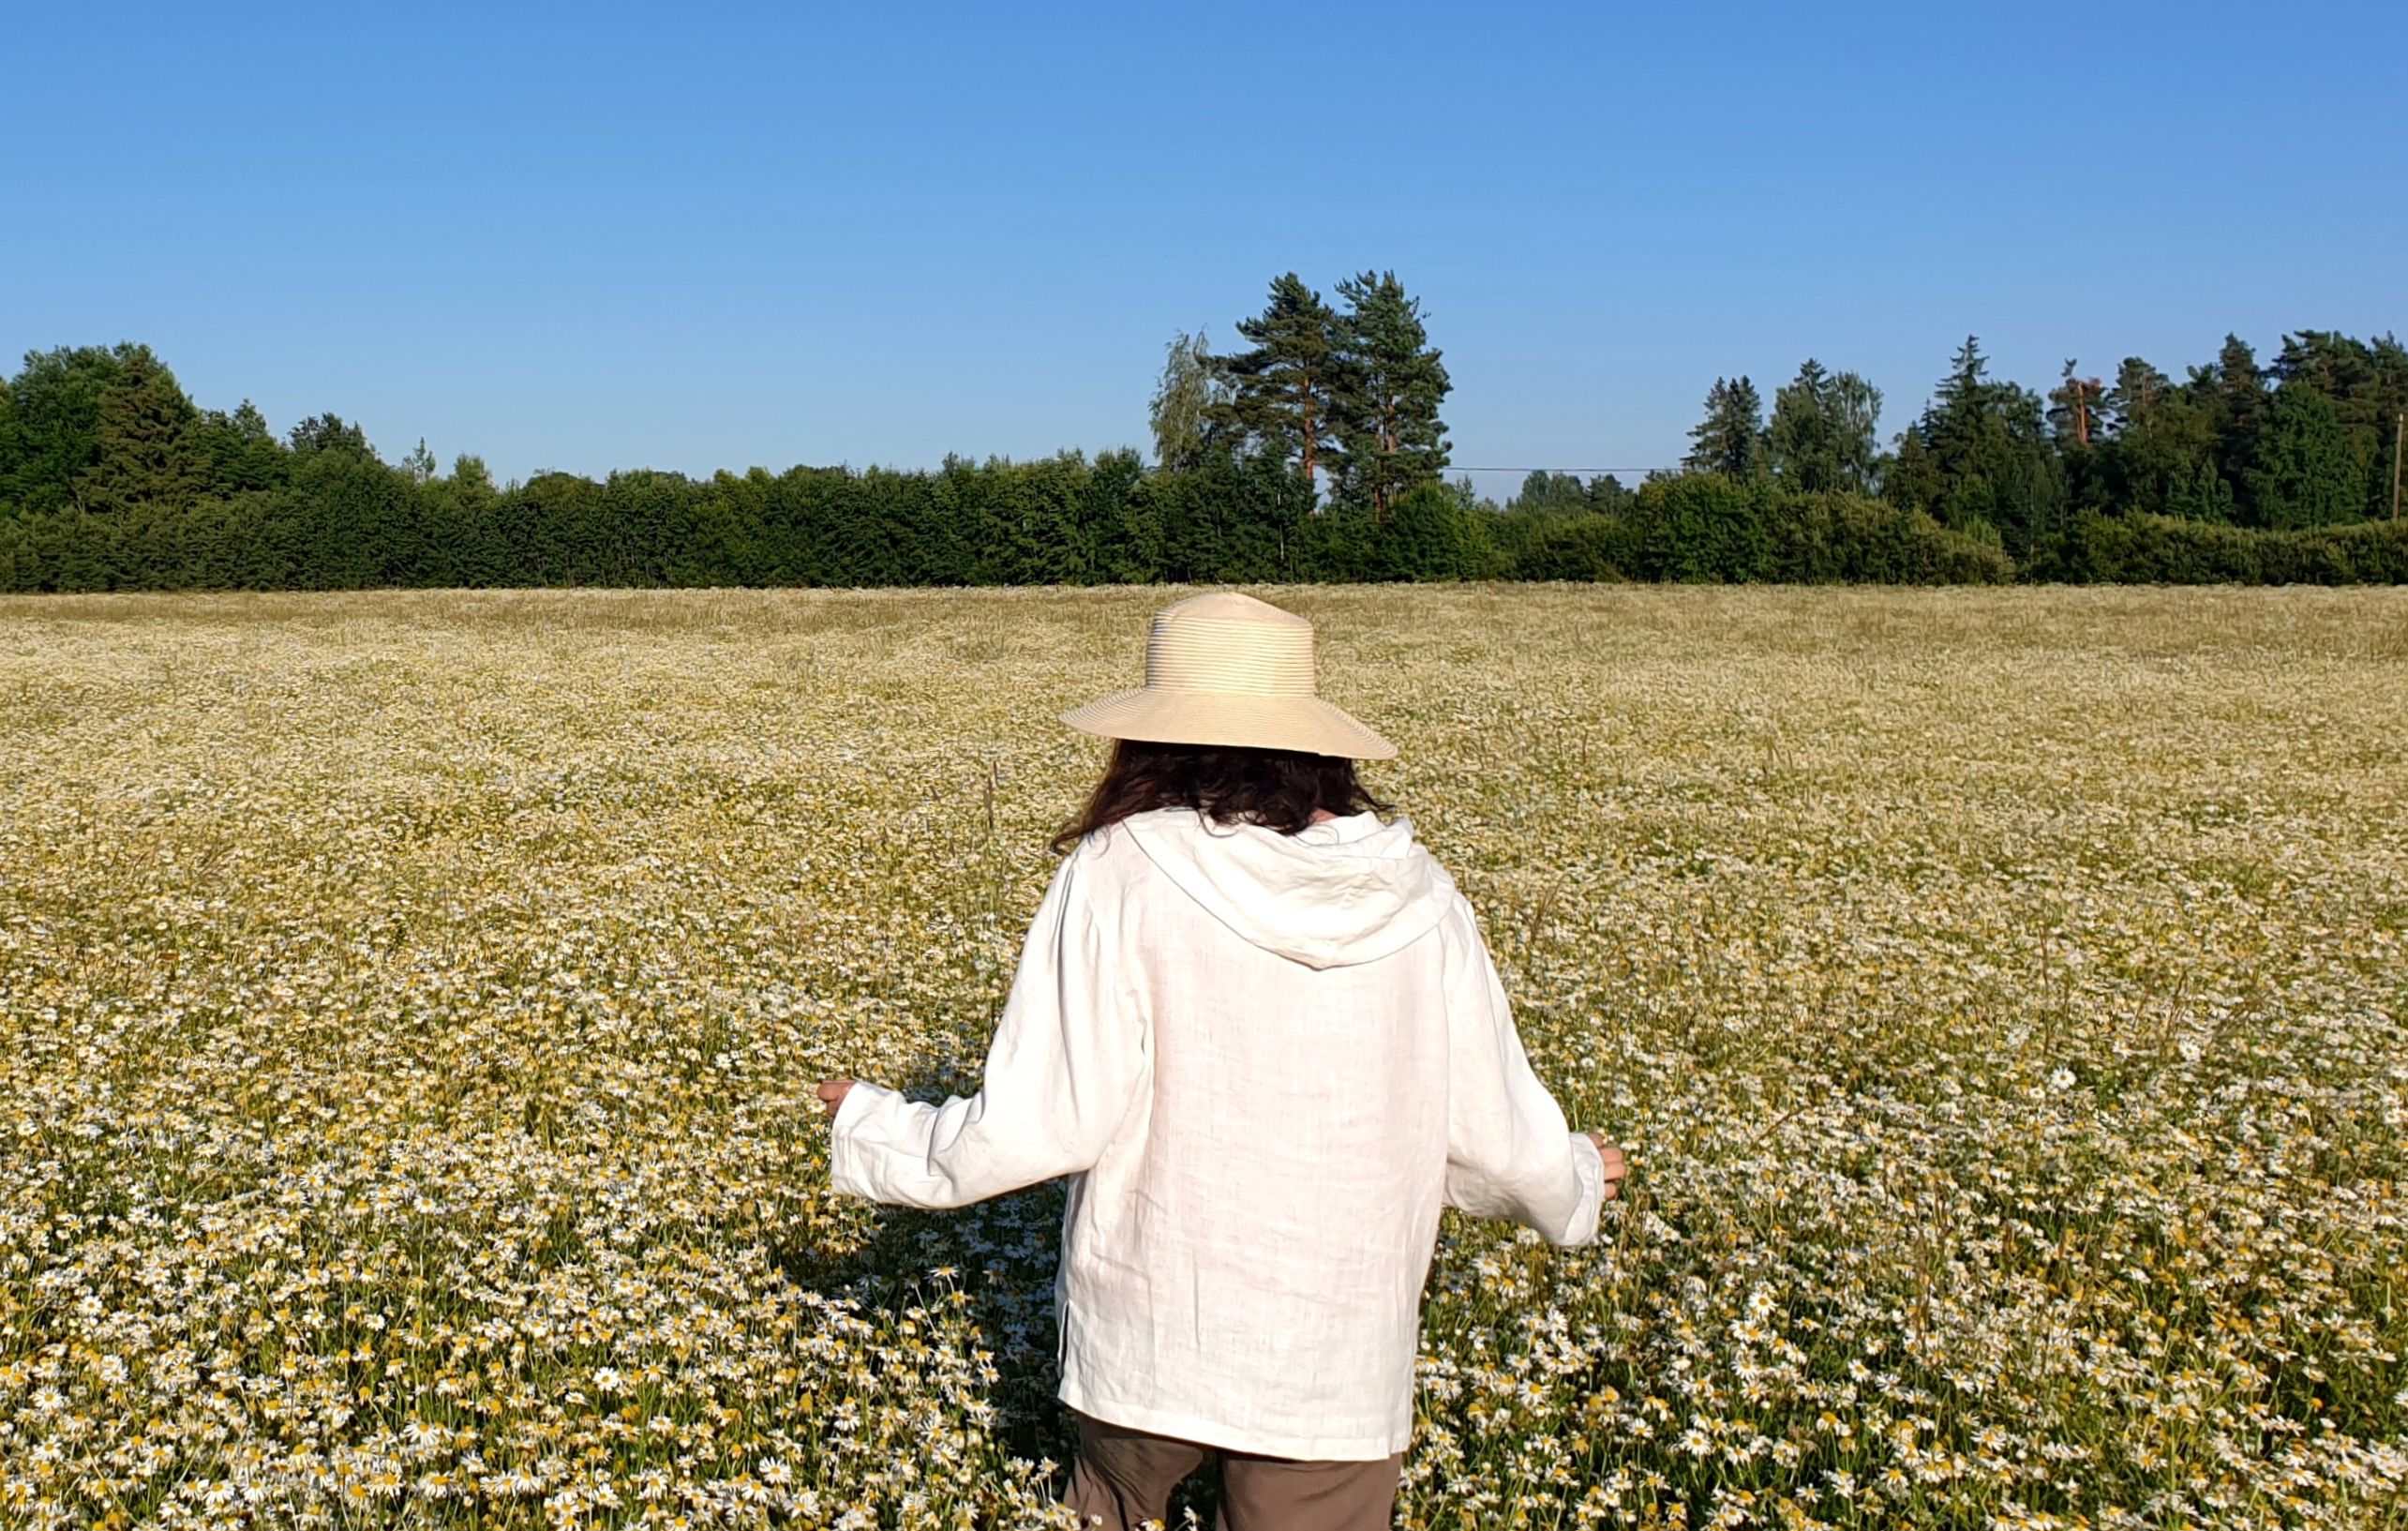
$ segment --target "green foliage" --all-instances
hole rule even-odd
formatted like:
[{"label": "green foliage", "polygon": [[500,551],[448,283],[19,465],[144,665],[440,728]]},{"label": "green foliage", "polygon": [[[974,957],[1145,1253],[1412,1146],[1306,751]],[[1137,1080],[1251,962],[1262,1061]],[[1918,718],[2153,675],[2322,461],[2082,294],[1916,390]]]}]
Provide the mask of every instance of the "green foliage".
[{"label": "green foliage", "polygon": [[1632,518],[1637,524],[1639,571],[1644,578],[1680,582],[1751,582],[1770,577],[1770,546],[1763,516],[1761,486],[1742,481],[1720,472],[1698,472],[1651,480],[1640,488]]},{"label": "green foliage", "polygon": [[[1533,580],[1617,581],[1631,578],[1639,562],[1635,524],[1627,516],[1613,514],[1578,514],[1537,522],[1522,519],[1529,532],[1508,543],[1500,535],[1497,545],[1512,578]],[[1515,523],[1501,516],[1496,523],[1500,529]]]},{"label": "green foliage", "polygon": [[295,458],[304,459],[327,452],[346,454],[372,460],[381,460],[359,425],[344,421],[331,412],[303,421],[294,427],[290,435],[290,448]]},{"label": "green foliage", "polygon": [[[797,467],[782,473],[546,474],[501,488],[473,455],[440,474],[424,444],[392,467],[355,424],[325,413],[297,424],[282,443],[248,401],[231,413],[196,410],[155,354],[135,344],[34,353],[0,390],[0,590],[345,589],[376,586],[948,585],[1487,578],[1955,582],[2073,580],[2328,582],[2408,580],[2408,533],[2387,518],[2388,445],[2408,396],[2408,357],[2398,344],[2301,331],[2265,369],[2236,338],[2180,384],[2135,357],[2104,387],[2067,373],[2049,413],[2028,390],[1991,382],[1973,341],[1886,463],[1868,455],[1878,393],[1808,361],[1759,430],[1752,383],[1718,382],[1699,441],[1711,470],[1653,477],[1635,493],[1613,479],[1534,471],[1502,511],[1439,479],[1444,376],[1413,302],[1390,275],[1343,283],[1347,314],[1334,315],[1293,278],[1274,285],[1273,316],[1248,328],[1265,353],[1251,408],[1269,409],[1316,323],[1330,342],[1314,363],[1337,493],[1316,496],[1294,431],[1272,410],[1241,428],[1240,388],[1204,409],[1202,439],[1151,468],[1131,450],[1016,461],[950,459],[935,473]],[[1363,428],[1383,397],[1398,406],[1395,451]],[[1884,498],[1816,486],[1879,480]],[[1189,372],[1207,353],[1188,339]]]},{"label": "green foliage", "polygon": [[29,516],[53,512],[80,503],[76,491],[100,455],[100,397],[121,378],[127,360],[148,349],[123,342],[114,347],[57,348],[48,353],[27,353],[21,371],[10,383],[11,425],[0,461],[0,501]]},{"label": "green foliage", "polygon": [[[2135,512],[2218,519],[2233,518],[2231,483],[2216,453],[2218,428],[2214,413],[2201,405],[2189,389],[2178,388],[2163,373],[2138,357],[2127,357],[2104,400],[2101,435],[2085,467],[2096,489],[2081,497],[2089,503],[2119,506]],[[2225,484],[2221,492],[2206,487],[2210,475]]]},{"label": "green foliage", "polygon": [[1398,495],[1383,518],[1372,507],[1349,502],[1327,518],[1337,534],[1338,578],[1380,581],[1479,578],[1490,573],[1492,551],[1480,518],[1484,515],[1459,488],[1426,480]]},{"label": "green foliage", "polygon": [[1517,496],[1503,508],[1503,517],[1543,520],[1563,517],[1621,512],[1633,497],[1612,475],[1600,475],[1586,485],[1576,473],[1554,473],[1541,468],[1527,474]]},{"label": "green foliage", "polygon": [[90,462],[75,479],[76,498],[90,512],[120,515],[150,506],[182,507],[199,498],[209,486],[208,465],[198,439],[199,413],[169,370],[143,346],[125,353],[116,376],[100,389],[95,407],[95,442]]},{"label": "green foliage", "polygon": [[2341,524],[2388,513],[2387,444],[2408,402],[2408,353],[2388,335],[2370,344],[2327,332],[2306,331],[2287,336],[2273,366],[2261,368],[2250,345],[2228,334],[2212,364],[2192,369],[2181,384],[2139,358],[2126,358],[2102,402],[2100,436],[2087,450],[2066,450],[2062,428],[2057,434],[2072,503],[2088,510],[2146,515],[2275,530]]},{"label": "green foliage", "polygon": [[1218,369],[1229,385],[1228,397],[1207,409],[1207,421],[1216,435],[1242,454],[1266,456],[1296,466],[1309,485],[1316,485],[1320,460],[1337,446],[1336,397],[1341,385],[1338,315],[1292,271],[1273,280],[1265,311],[1236,325],[1241,338],[1252,344],[1249,350],[1216,358]]},{"label": "green foliage", "polygon": [[1393,272],[1367,273],[1339,282],[1338,291],[1348,306],[1337,323],[1340,364],[1333,402],[1333,419],[1339,448],[1332,462],[1339,498],[1369,504],[1375,524],[1384,519],[1400,497],[1437,484],[1449,457],[1440,409],[1452,385],[1438,350],[1429,344],[1418,300],[1410,297]]},{"label": "green foliage", "polygon": [[1787,488],[1808,492],[1844,491],[1864,495],[1875,488],[1878,452],[1877,434],[1882,395],[1870,383],[1853,372],[1830,373],[1810,357],[1791,383],[1776,391],[1772,415],[1764,436],[1769,469]]},{"label": "green foliage", "polygon": [[1709,473],[1742,481],[1752,480],[1767,471],[1769,460],[1760,397],[1749,378],[1742,376],[1731,382],[1718,377],[1707,394],[1705,417],[1690,433],[1694,444],[1683,462],[1690,473]]},{"label": "green foliage", "polygon": [[2408,520],[2384,520],[2281,532],[2262,532],[2158,516],[2117,516],[2090,512],[2076,516],[2046,550],[2038,573],[2043,578],[2085,583],[2249,584],[2408,583]]},{"label": "green foliage", "polygon": [[402,466],[414,483],[423,484],[434,477],[438,470],[437,461],[422,436],[413,449],[404,457]]},{"label": "green foliage", "polygon": [[25,454],[16,405],[14,386],[9,380],[0,378],[0,518],[4,518],[15,509],[8,493],[14,488],[17,470]]},{"label": "green foliage", "polygon": [[1206,333],[1201,330],[1192,335],[1180,331],[1165,346],[1165,364],[1149,407],[1149,425],[1156,445],[1156,460],[1160,467],[1176,468],[1191,467],[1206,449],[1210,423],[1216,411],[1229,402],[1229,388],[1216,370]]},{"label": "green foliage", "polygon": [[1742,484],[1718,473],[1692,473],[1651,479],[1631,500],[1627,512],[1536,516],[1517,508],[1492,518],[1506,574],[1534,579],[1608,579],[1627,578],[1694,582],[1772,582],[1998,583],[2014,579],[2017,566],[1999,548],[1941,526],[1922,513],[1853,493],[1791,491],[1770,480]]},{"label": "green foliage", "polygon": [[207,462],[212,490],[220,496],[270,488],[289,481],[291,458],[256,406],[247,398],[231,414],[215,410],[202,413],[197,430],[199,446]]},{"label": "green foliage", "polygon": [[2364,512],[2370,453],[2353,451],[2355,443],[2330,399],[2306,384],[2285,384],[2276,391],[2247,479],[2259,523],[2275,530],[2325,526],[2359,518]]},{"label": "green foliage", "polygon": [[2064,367],[2059,386],[2049,394],[2046,419],[2053,439],[2061,454],[2088,453],[2104,430],[2105,386],[2099,379],[2077,376],[2078,361],[2069,358]]},{"label": "green foliage", "polygon": [[[1224,457],[1208,459],[1192,473],[1158,474],[1144,482],[1141,499],[1152,515],[1159,560],[1146,578],[1178,581],[1275,580],[1321,577],[1327,518],[1311,516],[1312,494],[1300,468],[1267,455],[1241,460]],[[1133,559],[1124,556],[1121,566],[1133,566]]]},{"label": "green foliage", "polygon": [[[2239,513],[2230,488],[2253,455],[2269,402],[2266,376],[2256,362],[2252,347],[2228,332],[2212,367],[2193,378],[2193,394],[2203,397],[2214,427],[2217,476],[2226,486],[2222,494],[2194,492],[2192,499],[2209,505],[2232,502],[2234,508],[2227,517],[2204,517],[2200,518],[2232,518]],[[2205,490],[2204,479],[2196,489]]]},{"label": "green foliage", "polygon": [[2012,582],[2017,565],[1996,545],[1944,527],[1920,511],[1903,509],[1868,496],[1842,493],[1802,493],[1772,495],[1765,507],[1772,579],[1794,583],[1843,583],[1979,584]]},{"label": "green foliage", "polygon": [[2388,334],[2369,344],[2331,332],[2311,330],[2285,336],[2282,348],[2269,369],[2281,393],[2303,387],[2330,403],[2347,441],[2350,457],[2367,467],[2362,514],[2387,516],[2390,503],[2389,447],[2403,413],[2408,413],[2408,349]]},{"label": "green foliage", "polygon": [[1995,541],[2019,559],[2054,528],[2064,504],[2064,479],[2052,447],[2041,396],[2018,385],[1991,380],[1976,337],[1967,336],[1930,404],[1902,437],[1898,454],[1884,482],[1884,495],[1901,506],[1925,512],[1944,525],[1982,541]]}]

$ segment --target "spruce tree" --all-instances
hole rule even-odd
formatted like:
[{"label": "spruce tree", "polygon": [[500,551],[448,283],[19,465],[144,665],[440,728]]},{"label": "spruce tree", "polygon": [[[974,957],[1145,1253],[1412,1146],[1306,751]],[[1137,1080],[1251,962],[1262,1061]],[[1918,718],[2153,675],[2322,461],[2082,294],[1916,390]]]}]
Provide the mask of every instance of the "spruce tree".
[{"label": "spruce tree", "polygon": [[1447,462],[1448,445],[1439,411],[1451,385],[1439,351],[1430,346],[1418,300],[1409,296],[1393,272],[1368,273],[1341,281],[1337,290],[1348,306],[1337,323],[1339,355],[1333,415],[1339,444],[1335,472],[1345,494],[1370,506],[1374,524],[1383,524],[1399,497],[1419,485],[1438,482]]},{"label": "spruce tree", "polygon": [[1230,385],[1230,395],[1208,409],[1208,421],[1246,449],[1298,465],[1309,492],[1317,489],[1316,475],[1321,460],[1336,444],[1333,398],[1338,390],[1340,363],[1335,312],[1292,271],[1272,281],[1265,312],[1237,324],[1238,333],[1253,349],[1217,358],[1218,368]]},{"label": "spruce tree", "polygon": [[1994,418],[1994,389],[1985,378],[1987,362],[1979,350],[1978,338],[1969,334],[1952,362],[1950,373],[1938,385],[1922,424],[1926,440],[1951,478],[1960,478],[1981,472],[1982,449]]},{"label": "spruce tree", "polygon": [[1751,480],[1763,473],[1766,460],[1761,399],[1749,378],[1742,376],[1733,381],[1717,378],[1707,395],[1705,419],[1690,432],[1694,446],[1683,461],[1687,471],[1716,473],[1738,480]]},{"label": "spruce tree", "polygon": [[213,410],[204,413],[197,438],[210,470],[212,492],[219,496],[270,488],[287,481],[291,466],[288,455],[253,402],[246,398],[232,413]]},{"label": "spruce tree", "polygon": [[203,497],[209,483],[208,466],[197,440],[198,413],[168,368],[145,347],[135,347],[125,355],[119,378],[98,394],[97,419],[97,452],[91,466],[77,479],[77,496],[85,509],[98,513],[122,512],[147,506],[185,507]]},{"label": "spruce tree", "polygon": [[2365,468],[2353,455],[2349,436],[2332,402],[2316,389],[2298,383],[2287,383],[2274,393],[2253,463],[2247,475],[2250,510],[2257,524],[2275,529],[2318,527],[2363,518]]},{"label": "spruce tree", "polygon": [[2044,401],[2038,393],[2011,383],[1989,381],[1976,337],[1968,336],[1922,414],[1905,434],[1883,491],[1893,503],[1925,511],[1953,529],[2001,546],[2020,559],[2055,528],[2065,499],[2065,471],[2051,448]]},{"label": "spruce tree", "polygon": [[0,378],[0,516],[5,516],[16,510],[17,492],[16,474],[23,455],[21,428],[17,418],[13,390],[7,379]]}]

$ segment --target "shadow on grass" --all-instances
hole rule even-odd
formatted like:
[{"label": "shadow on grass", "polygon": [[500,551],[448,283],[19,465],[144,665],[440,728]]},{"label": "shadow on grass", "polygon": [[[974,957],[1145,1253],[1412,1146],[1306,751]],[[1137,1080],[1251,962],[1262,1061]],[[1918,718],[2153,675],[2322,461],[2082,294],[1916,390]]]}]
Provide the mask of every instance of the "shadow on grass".
[{"label": "shadow on grass", "polygon": [[[990,1352],[998,1375],[986,1400],[997,1410],[996,1436],[1010,1455],[1057,1463],[1056,1488],[1066,1481],[1076,1434],[1069,1411],[1054,1397],[1058,1377],[1054,1292],[1065,1197],[1058,1180],[952,1211],[930,1212],[887,1207],[870,1208],[867,1238],[841,1249],[800,1244],[770,1249],[772,1262],[800,1288],[854,1304],[865,1316],[898,1315],[954,1289],[964,1293],[982,1347]],[[1172,1501],[1170,1525],[1177,1526],[1187,1508],[1210,1525],[1218,1494],[1210,1471],[1194,1478]],[[959,1079],[932,1073],[907,1080],[897,1088],[915,1100],[941,1100]]]}]

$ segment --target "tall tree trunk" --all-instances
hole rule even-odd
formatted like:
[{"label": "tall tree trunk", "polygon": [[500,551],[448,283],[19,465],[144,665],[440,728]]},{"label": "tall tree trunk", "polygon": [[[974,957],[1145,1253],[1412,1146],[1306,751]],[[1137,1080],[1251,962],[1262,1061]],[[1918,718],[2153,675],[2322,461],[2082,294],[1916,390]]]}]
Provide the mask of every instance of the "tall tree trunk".
[{"label": "tall tree trunk", "polygon": [[1316,460],[1316,441],[1317,437],[1312,383],[1309,375],[1302,382],[1299,390],[1302,434],[1302,463],[1309,491],[1314,495],[1314,508],[1317,508]]},{"label": "tall tree trunk", "polygon": [[1392,466],[1398,444],[1395,400],[1391,398],[1383,398],[1381,405],[1381,422],[1378,436],[1383,458],[1374,480],[1374,526],[1383,524],[1388,507],[1390,488],[1388,471]]}]

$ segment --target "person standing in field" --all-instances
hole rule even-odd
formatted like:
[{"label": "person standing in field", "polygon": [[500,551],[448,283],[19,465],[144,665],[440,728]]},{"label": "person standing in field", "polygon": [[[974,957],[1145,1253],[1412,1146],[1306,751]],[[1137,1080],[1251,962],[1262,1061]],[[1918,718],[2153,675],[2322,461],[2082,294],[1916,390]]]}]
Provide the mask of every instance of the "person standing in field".
[{"label": "person standing in field", "polygon": [[831,1180],[840,1193],[925,1208],[955,1208],[1056,1177],[1070,1177],[1058,1278],[1060,1398],[1075,1414],[1079,1448],[1065,1497],[1089,1525],[1121,1530],[1161,1516],[1181,1479],[1217,1459],[1227,1531],[1365,1531],[1389,1525],[1412,1424],[1419,1302],[1443,1206],[1519,1222],[1560,1246],[1588,1243],[1625,1171],[1622,1153],[1594,1133],[1575,1133],[1530,1066],[1470,906],[1437,862],[1358,780],[1354,760],[1393,757],[1391,743],[1317,695],[1312,626],[1305,619],[1237,593],[1181,600],[1153,618],[1143,685],[1064,714],[1067,724],[1118,742],[1084,811],[1054,842],[1066,855],[1034,919],[976,1096],[930,1106],[873,1084],[831,1078],[817,1090],[831,1117]]}]

